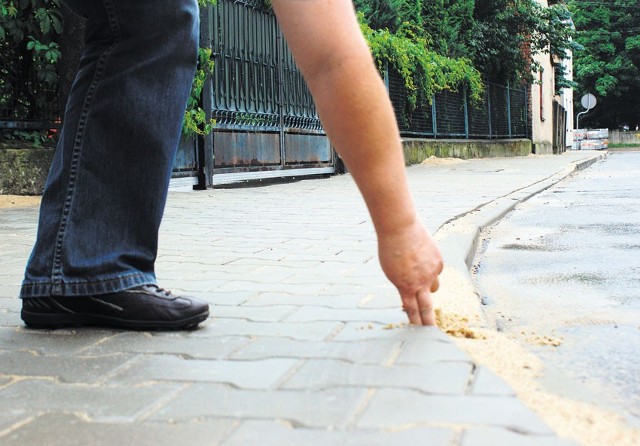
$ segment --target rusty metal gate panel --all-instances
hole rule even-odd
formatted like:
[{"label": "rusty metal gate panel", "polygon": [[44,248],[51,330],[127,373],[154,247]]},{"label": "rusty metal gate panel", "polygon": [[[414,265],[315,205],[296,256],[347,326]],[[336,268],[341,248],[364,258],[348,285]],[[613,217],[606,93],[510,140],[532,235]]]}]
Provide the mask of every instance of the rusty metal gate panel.
[{"label": "rusty metal gate panel", "polygon": [[211,113],[216,122],[212,139],[213,152],[212,183],[217,183],[222,177],[242,179],[281,176],[298,175],[333,172],[333,152],[319,120],[312,98],[284,40],[271,10],[260,0],[218,0],[217,5],[210,7],[207,20],[202,24],[209,27],[205,34],[209,36],[215,65],[211,80],[210,101]]}]

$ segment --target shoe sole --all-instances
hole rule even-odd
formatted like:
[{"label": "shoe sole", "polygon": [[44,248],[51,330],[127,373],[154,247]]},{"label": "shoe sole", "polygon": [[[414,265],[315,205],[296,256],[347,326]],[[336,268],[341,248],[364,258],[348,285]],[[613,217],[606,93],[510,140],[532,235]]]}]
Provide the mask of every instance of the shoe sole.
[{"label": "shoe sole", "polygon": [[72,327],[92,327],[117,328],[135,330],[185,330],[194,329],[209,316],[209,311],[193,316],[179,320],[169,321],[141,321],[121,319],[88,314],[49,314],[33,313],[28,311],[22,310],[21,315],[22,319],[28,327],[39,329],[56,329]]}]

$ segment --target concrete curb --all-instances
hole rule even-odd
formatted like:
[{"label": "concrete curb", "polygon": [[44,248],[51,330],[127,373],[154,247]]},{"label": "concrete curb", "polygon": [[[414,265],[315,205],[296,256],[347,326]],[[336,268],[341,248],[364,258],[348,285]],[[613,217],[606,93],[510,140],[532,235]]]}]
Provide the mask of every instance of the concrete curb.
[{"label": "concrete curb", "polygon": [[537,182],[481,205],[470,211],[456,217],[446,222],[433,234],[443,253],[445,264],[454,268],[460,272],[464,271],[471,283],[470,271],[482,230],[494,224],[515,208],[516,205],[525,201],[556,184],[574,173],[587,168],[596,162],[607,157],[609,152],[600,152],[585,160],[573,162],[563,170]]}]

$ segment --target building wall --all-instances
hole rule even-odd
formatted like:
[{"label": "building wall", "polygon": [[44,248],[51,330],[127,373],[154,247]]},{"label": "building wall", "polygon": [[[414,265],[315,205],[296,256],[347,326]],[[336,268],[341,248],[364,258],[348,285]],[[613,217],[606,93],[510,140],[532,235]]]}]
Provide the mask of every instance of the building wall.
[{"label": "building wall", "polygon": [[[538,54],[534,58],[543,69],[535,74],[536,82],[531,86],[532,114],[531,118],[533,149],[534,153],[553,153],[554,122],[553,117],[553,102],[557,101],[567,112],[566,126],[563,130],[566,136],[565,148],[570,147],[573,141],[573,136],[572,132],[574,119],[573,112],[573,90],[564,88],[559,96],[555,95],[554,72],[550,54]],[[568,74],[568,78],[572,80],[572,62],[570,57],[564,63]],[[548,0],[537,0],[544,6],[548,6]]]},{"label": "building wall", "polygon": [[553,111],[554,89],[554,77],[552,65],[548,54],[539,54],[533,58],[539,63],[541,68],[535,75],[536,81],[531,85],[532,113],[531,119],[532,123],[532,140],[534,153],[541,154],[552,153],[553,137]]}]

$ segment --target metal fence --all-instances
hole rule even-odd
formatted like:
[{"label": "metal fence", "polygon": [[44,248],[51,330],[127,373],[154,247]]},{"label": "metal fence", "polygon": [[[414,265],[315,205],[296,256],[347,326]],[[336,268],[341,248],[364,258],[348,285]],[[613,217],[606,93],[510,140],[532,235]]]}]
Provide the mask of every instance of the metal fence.
[{"label": "metal fence", "polygon": [[463,139],[529,138],[527,92],[525,88],[516,89],[487,82],[483,98],[477,102],[470,101],[465,90],[459,92],[443,91],[428,99],[419,93],[415,107],[411,106],[408,99],[408,93],[402,78],[391,69],[384,76],[394,108],[395,113],[402,135],[409,137]]},{"label": "metal fence", "polygon": [[213,134],[213,174],[308,168],[333,168],[333,153],[316,112],[312,98],[278,27],[272,11],[260,0],[220,0],[210,9],[208,20],[203,21],[204,35],[210,38],[203,43],[211,47],[215,65],[211,81],[211,113],[216,122]]},{"label": "metal fence", "polygon": [[35,71],[31,65],[24,62],[24,55],[19,53],[14,45],[3,42],[0,46],[0,128],[45,129],[52,127],[59,117],[58,108],[58,97],[56,89],[46,86],[44,82],[38,80]]},{"label": "metal fence", "polygon": [[[262,0],[218,0],[217,4],[202,10],[201,46],[211,47],[215,65],[214,72],[204,91],[203,107],[217,121],[213,134],[199,140],[183,140],[178,151],[176,172],[198,172],[201,185],[203,176],[210,185],[214,174],[315,169],[316,174],[333,170],[335,159],[315,109],[312,98],[277,25],[274,15]],[[404,83],[397,73],[389,72],[385,77],[402,135],[408,137],[467,139],[474,138],[512,138],[529,136],[527,93],[525,89],[516,89],[488,83],[483,99],[476,103],[470,102],[465,92],[443,92],[432,98],[419,97],[415,108],[410,107]],[[1,55],[14,61],[0,65],[0,128],[39,126],[46,129],[59,115],[56,93],[36,89],[33,77],[27,73],[10,71],[9,67],[19,67],[9,50]]]}]

